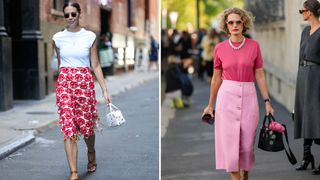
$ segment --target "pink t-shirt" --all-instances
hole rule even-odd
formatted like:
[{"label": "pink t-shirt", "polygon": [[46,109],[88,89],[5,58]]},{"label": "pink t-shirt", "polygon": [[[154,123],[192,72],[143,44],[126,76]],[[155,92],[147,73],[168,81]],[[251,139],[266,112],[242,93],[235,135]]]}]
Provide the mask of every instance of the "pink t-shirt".
[{"label": "pink t-shirt", "polygon": [[[228,41],[227,40],[216,45],[214,51],[214,68],[217,69],[222,70],[222,80],[230,80],[244,82],[254,82],[254,77],[255,69],[262,68],[263,64],[259,43],[254,40],[246,38],[245,44],[241,49],[237,50],[232,49]],[[234,46],[238,46],[242,43],[233,43]]]}]

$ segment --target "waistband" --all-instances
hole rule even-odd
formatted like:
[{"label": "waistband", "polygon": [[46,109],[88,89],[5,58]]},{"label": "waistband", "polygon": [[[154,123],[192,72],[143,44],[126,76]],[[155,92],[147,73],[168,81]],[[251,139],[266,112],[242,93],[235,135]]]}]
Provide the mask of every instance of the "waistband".
[{"label": "waistband", "polygon": [[86,73],[91,72],[91,69],[88,67],[60,67],[59,70],[59,72],[68,73],[79,73],[77,72]]},{"label": "waistband", "polygon": [[250,86],[254,85],[254,82],[243,82],[239,81],[227,80],[223,80],[222,83],[223,84],[231,85],[236,86],[241,86],[239,87],[244,86]]}]

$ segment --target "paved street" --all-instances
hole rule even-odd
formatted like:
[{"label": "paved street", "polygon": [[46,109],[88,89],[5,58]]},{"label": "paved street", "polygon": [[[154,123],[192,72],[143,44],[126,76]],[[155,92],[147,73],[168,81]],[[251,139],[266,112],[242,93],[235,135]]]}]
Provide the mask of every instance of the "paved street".
[{"label": "paved street", "polygon": [[[86,170],[87,161],[85,144],[83,140],[79,141],[79,150],[78,171],[80,179],[111,180],[151,180],[158,179],[159,173],[159,114],[158,79],[153,80],[113,97],[113,103],[118,106],[123,113],[127,121],[125,125],[119,128],[113,129],[104,128],[102,134],[97,134],[96,139],[96,146],[98,167],[95,173],[87,175]],[[58,127],[49,129],[37,136],[36,141],[12,154],[8,157],[0,161],[0,180],[14,180],[18,179],[25,180],[56,180],[67,179],[69,176],[69,170],[66,159],[61,134]],[[101,116],[105,111],[105,104],[99,103],[98,108]],[[104,116],[101,121],[105,121]]]},{"label": "paved street", "polygon": [[[222,170],[215,170],[214,151],[214,127],[201,122],[200,119],[204,106],[207,104],[209,95],[209,82],[201,82],[193,79],[195,88],[194,94],[192,98],[192,106],[189,108],[174,111],[174,117],[170,116],[162,116],[162,118],[170,117],[167,119],[162,119],[162,124],[167,124],[166,132],[163,135],[161,146],[162,161],[161,168],[163,180],[192,180],[196,179],[203,180],[215,179],[220,180],[227,180],[232,178]],[[256,160],[256,164],[249,176],[249,179],[262,180],[280,180],[284,179],[297,180],[305,179],[312,180],[319,180],[320,176],[311,175],[311,169],[301,172],[297,172],[287,159],[284,151],[271,153],[263,151],[257,148],[257,142],[256,140],[255,148]],[[299,164],[302,158],[302,140],[293,140],[293,124],[290,118],[290,113],[282,106],[273,100],[272,103],[276,111],[275,118],[279,121],[286,124],[288,128],[289,138],[290,144],[297,159]],[[317,167],[320,162],[320,146],[314,145],[311,149],[315,157]],[[262,118],[264,115],[264,103],[260,100],[260,127]],[[165,102],[162,106],[162,114],[167,113],[163,111],[168,108],[164,108]]]}]

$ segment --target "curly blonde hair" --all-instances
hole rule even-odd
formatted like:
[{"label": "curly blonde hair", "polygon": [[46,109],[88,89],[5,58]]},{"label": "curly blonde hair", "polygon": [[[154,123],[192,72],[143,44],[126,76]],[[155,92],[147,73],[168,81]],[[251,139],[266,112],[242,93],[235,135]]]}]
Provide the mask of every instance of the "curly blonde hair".
[{"label": "curly blonde hair", "polygon": [[253,26],[253,19],[252,13],[239,8],[231,8],[224,10],[222,14],[221,13],[220,21],[219,25],[222,30],[228,34],[230,34],[230,33],[227,26],[227,19],[230,14],[238,14],[243,22],[243,29],[242,33],[244,33]]}]

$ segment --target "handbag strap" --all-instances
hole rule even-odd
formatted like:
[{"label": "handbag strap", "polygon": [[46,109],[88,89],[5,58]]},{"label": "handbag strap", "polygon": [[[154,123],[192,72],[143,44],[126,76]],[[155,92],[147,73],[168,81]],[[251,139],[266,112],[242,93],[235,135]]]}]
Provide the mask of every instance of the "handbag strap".
[{"label": "handbag strap", "polygon": [[269,116],[265,116],[263,122],[262,126],[264,127],[266,121],[268,117]]},{"label": "handbag strap", "polygon": [[270,114],[269,115],[265,115],[263,122],[263,128],[265,125],[267,119],[268,121],[268,125],[265,127],[268,127],[271,122],[271,121],[275,121],[274,117]]},{"label": "handbag strap", "polygon": [[110,112],[114,110],[119,110],[114,104],[110,103],[108,103],[107,106],[107,108],[109,111]]},{"label": "handbag strap", "polygon": [[284,126],[285,130],[284,132],[287,145],[288,147],[288,151],[285,147],[286,156],[287,154],[288,159],[292,165],[294,165],[298,162],[297,161],[294,155],[291,150],[291,149],[289,145],[288,137],[287,133],[287,129],[285,124],[281,124]]}]

